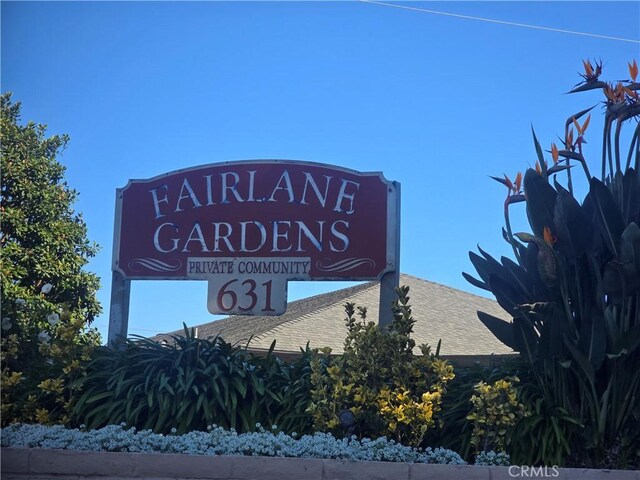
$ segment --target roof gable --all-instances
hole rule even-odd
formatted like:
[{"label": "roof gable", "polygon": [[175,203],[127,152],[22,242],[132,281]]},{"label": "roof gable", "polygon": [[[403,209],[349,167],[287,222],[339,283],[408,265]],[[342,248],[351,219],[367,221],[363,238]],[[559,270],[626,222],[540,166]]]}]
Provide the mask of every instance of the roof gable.
[{"label": "roof gable", "polygon": [[[204,338],[220,335],[228,342],[256,349],[268,349],[276,339],[276,350],[297,352],[309,342],[312,348],[330,347],[334,353],[341,353],[346,333],[344,306],[348,301],[367,308],[367,320],[378,322],[379,285],[377,281],[363,284],[291,302],[284,315],[276,317],[246,316],[234,316],[197,326],[199,337]],[[476,311],[480,310],[508,321],[508,315],[495,301],[402,273],[399,284],[410,286],[409,297],[415,323],[413,337],[418,345],[425,343],[435,346],[442,338],[441,355],[480,355],[514,353],[502,343],[477,319]],[[181,335],[181,330],[152,338],[160,340],[171,335]]]}]

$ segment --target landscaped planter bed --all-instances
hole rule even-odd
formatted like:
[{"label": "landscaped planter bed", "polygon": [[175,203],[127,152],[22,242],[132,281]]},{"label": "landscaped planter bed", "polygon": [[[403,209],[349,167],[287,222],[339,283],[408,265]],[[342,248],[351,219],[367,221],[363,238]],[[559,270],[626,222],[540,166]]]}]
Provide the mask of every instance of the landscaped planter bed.
[{"label": "landscaped planter bed", "polygon": [[553,478],[561,480],[640,480],[640,471],[569,469],[553,469],[541,470],[533,471],[514,466],[508,467],[457,465],[443,465],[385,462],[372,462],[320,459],[281,458],[249,456],[211,456],[106,452],[92,452],[34,448],[2,448],[2,480],[81,479],[123,480],[128,479],[177,479],[280,480],[444,480],[498,480],[518,478]]}]

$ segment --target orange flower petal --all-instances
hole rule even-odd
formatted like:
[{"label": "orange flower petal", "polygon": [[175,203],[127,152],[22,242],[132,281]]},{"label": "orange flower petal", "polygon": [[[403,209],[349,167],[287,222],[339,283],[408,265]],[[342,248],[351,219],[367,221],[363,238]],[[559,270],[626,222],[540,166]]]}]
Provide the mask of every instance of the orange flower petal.
[{"label": "orange flower petal", "polygon": [[559,152],[557,147],[555,143],[552,143],[551,150],[552,157],[554,164],[557,164],[559,159]]},{"label": "orange flower petal", "polygon": [[581,129],[579,133],[584,134],[589,125],[591,115],[589,114],[587,118],[583,124]]},{"label": "orange flower petal", "polygon": [[518,172],[515,178],[515,191],[516,193],[520,192],[522,183],[522,173],[520,172]]},{"label": "orange flower petal", "polygon": [[604,89],[605,96],[612,102],[615,102],[615,94],[611,85],[607,85]]},{"label": "orange flower petal", "polygon": [[570,129],[566,139],[567,147],[568,148],[570,148],[572,145],[573,147],[573,131],[574,130]]},{"label": "orange flower petal", "polygon": [[551,246],[557,242],[557,238],[554,236],[549,227],[545,226],[543,232],[544,240],[547,244]]},{"label": "orange flower petal", "polygon": [[573,116],[572,119],[574,126],[575,126],[578,133],[579,135],[581,130],[580,127],[580,126],[576,119]]},{"label": "orange flower petal", "polygon": [[509,178],[508,178],[506,174],[504,174],[504,176],[507,186],[510,190],[513,190],[513,184]]},{"label": "orange flower petal", "polygon": [[600,63],[596,62],[596,66],[595,75],[596,78],[600,76],[602,72],[602,66],[603,68],[602,60]]},{"label": "orange flower petal", "polygon": [[633,64],[630,63],[628,64],[629,70],[630,75],[633,82],[635,82],[638,74],[638,66],[636,61],[634,58]]}]

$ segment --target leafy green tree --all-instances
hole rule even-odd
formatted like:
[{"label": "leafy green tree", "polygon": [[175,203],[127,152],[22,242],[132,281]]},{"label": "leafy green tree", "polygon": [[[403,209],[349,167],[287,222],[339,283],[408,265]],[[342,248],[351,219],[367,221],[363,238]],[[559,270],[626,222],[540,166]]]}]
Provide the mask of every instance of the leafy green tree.
[{"label": "leafy green tree", "polygon": [[65,168],[56,158],[65,148],[69,139],[66,135],[55,135],[46,139],[46,126],[31,122],[20,126],[20,103],[12,103],[10,93],[1,95],[1,222],[0,245],[2,252],[1,278],[2,338],[2,425],[16,421],[69,422],[67,412],[72,403],[75,380],[82,374],[82,362],[88,360],[90,348],[100,342],[97,330],[87,328],[101,309],[96,296],[100,281],[96,275],[82,270],[90,258],[96,254],[98,247],[87,239],[87,228],[80,214],[74,211],[73,206],[77,194],[64,180]]}]

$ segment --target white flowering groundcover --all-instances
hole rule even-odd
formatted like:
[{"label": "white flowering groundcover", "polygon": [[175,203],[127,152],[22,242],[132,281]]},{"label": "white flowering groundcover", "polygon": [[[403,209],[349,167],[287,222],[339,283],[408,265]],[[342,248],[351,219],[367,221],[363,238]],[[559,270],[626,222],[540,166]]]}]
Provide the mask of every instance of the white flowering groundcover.
[{"label": "white flowering groundcover", "polygon": [[[68,429],[60,425],[50,426],[27,424],[16,424],[0,429],[1,447],[26,448],[43,448],[94,451],[185,454],[196,455],[240,455],[259,456],[401,462],[462,465],[466,463],[455,451],[442,448],[415,449],[384,438],[374,440],[351,437],[338,439],[327,433],[317,433],[297,438],[295,432],[290,435],[278,431],[275,425],[270,432],[258,424],[256,432],[238,434],[234,429],[228,430],[213,425],[207,432],[194,431],[181,435],[170,435],[156,434],[149,430],[138,430],[121,425],[111,425],[97,430]],[[508,464],[508,456],[491,452],[478,458],[477,464]]]}]

